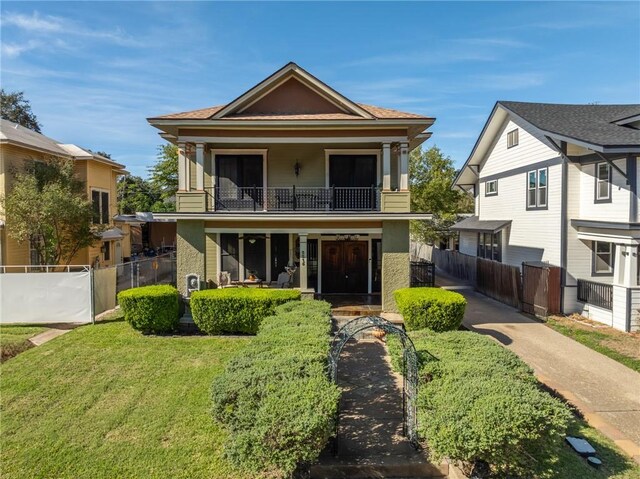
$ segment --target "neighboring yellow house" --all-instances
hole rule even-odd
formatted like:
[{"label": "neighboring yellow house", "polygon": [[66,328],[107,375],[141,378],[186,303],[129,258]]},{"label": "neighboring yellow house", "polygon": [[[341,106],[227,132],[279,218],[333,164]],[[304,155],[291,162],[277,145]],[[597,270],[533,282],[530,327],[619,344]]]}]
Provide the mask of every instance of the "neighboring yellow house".
[{"label": "neighboring yellow house", "polygon": [[[114,226],[113,218],[117,213],[116,183],[118,176],[126,174],[123,165],[72,144],[62,144],[52,139],[6,120],[2,119],[0,123],[0,195],[3,196],[11,192],[14,171],[20,171],[28,160],[55,158],[74,159],[76,175],[85,183],[87,197],[93,201],[95,221],[106,228],[92,247],[82,249],[70,264],[90,264],[96,266],[109,266],[121,262],[122,258],[130,255],[129,227],[125,224],[119,228]],[[38,260],[29,242],[19,243],[8,235],[12,223],[0,211],[0,265],[24,265],[37,264]]]}]

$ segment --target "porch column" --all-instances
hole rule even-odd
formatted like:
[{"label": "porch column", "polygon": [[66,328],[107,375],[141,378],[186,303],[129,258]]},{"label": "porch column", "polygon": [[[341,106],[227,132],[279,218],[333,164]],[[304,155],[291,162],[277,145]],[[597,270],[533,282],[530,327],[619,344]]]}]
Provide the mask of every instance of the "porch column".
[{"label": "porch column", "polygon": [[186,145],[184,142],[180,142],[177,144],[178,148],[178,183],[179,181],[178,189],[181,191],[188,191],[188,167],[186,153],[185,151]]},{"label": "porch column", "polygon": [[637,274],[636,274],[638,266],[638,245],[625,245],[617,244],[615,247],[614,270],[614,274],[613,283],[617,285],[624,286],[628,288],[638,286]]},{"label": "porch column", "polygon": [[197,143],[196,146],[196,190],[201,191],[205,190],[204,189],[204,143]]},{"label": "porch column", "polygon": [[390,143],[383,143],[382,148],[383,172],[383,190],[389,191],[391,187],[391,156]]},{"label": "porch column", "polygon": [[308,289],[307,278],[307,235],[308,234],[304,233],[299,234],[300,244],[300,271],[299,275],[300,279],[300,288],[303,292]]},{"label": "porch column", "polygon": [[408,152],[409,147],[408,143],[404,142],[400,144],[400,167],[399,171],[400,179],[399,183],[400,187],[400,190],[404,191],[408,190],[409,157],[408,158],[409,150]]}]

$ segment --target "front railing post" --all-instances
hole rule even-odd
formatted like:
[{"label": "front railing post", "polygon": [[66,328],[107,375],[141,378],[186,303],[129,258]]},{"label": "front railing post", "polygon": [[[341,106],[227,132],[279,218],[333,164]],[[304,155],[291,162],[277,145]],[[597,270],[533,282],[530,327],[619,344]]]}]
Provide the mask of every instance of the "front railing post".
[{"label": "front railing post", "polygon": [[253,201],[253,210],[255,213],[256,209],[256,207],[257,199],[256,201],[257,195],[257,190],[256,185],[253,185],[253,193],[252,197]]},{"label": "front railing post", "polygon": [[336,208],[336,200],[335,189],[335,185],[332,185],[331,188],[331,210],[335,210]]},{"label": "front railing post", "polygon": [[293,185],[292,190],[292,196],[293,194],[292,202],[293,210],[295,211],[297,208],[297,202],[296,189],[295,185]]}]

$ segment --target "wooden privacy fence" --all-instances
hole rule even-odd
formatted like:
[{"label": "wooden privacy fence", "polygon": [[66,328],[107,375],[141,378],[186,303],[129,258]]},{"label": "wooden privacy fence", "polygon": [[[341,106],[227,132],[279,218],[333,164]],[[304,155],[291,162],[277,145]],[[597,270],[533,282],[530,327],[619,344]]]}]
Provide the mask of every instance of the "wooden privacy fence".
[{"label": "wooden privacy fence", "polygon": [[561,286],[561,268],[542,262],[530,262],[522,264],[523,278],[523,299],[522,310],[527,313],[539,316],[547,316],[561,312],[560,296]]},{"label": "wooden privacy fence", "polygon": [[475,286],[478,291],[488,296],[501,302],[520,309],[522,306],[522,279],[520,269],[516,266],[507,265],[495,261],[479,258],[475,258],[477,262],[476,265],[477,270]]}]

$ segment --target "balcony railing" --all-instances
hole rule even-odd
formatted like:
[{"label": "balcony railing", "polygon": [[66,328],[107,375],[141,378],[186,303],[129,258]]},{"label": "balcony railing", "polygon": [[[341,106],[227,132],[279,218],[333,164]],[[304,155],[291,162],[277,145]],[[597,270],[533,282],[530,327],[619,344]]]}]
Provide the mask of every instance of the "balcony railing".
[{"label": "balcony railing", "polygon": [[611,284],[600,283],[587,280],[578,279],[578,300],[590,304],[601,307],[605,309],[611,310],[613,301],[613,288]]},{"label": "balcony railing", "polygon": [[380,189],[373,187],[258,187],[214,187],[209,190],[212,197],[211,203],[215,211],[344,211],[376,211],[380,209]]}]

